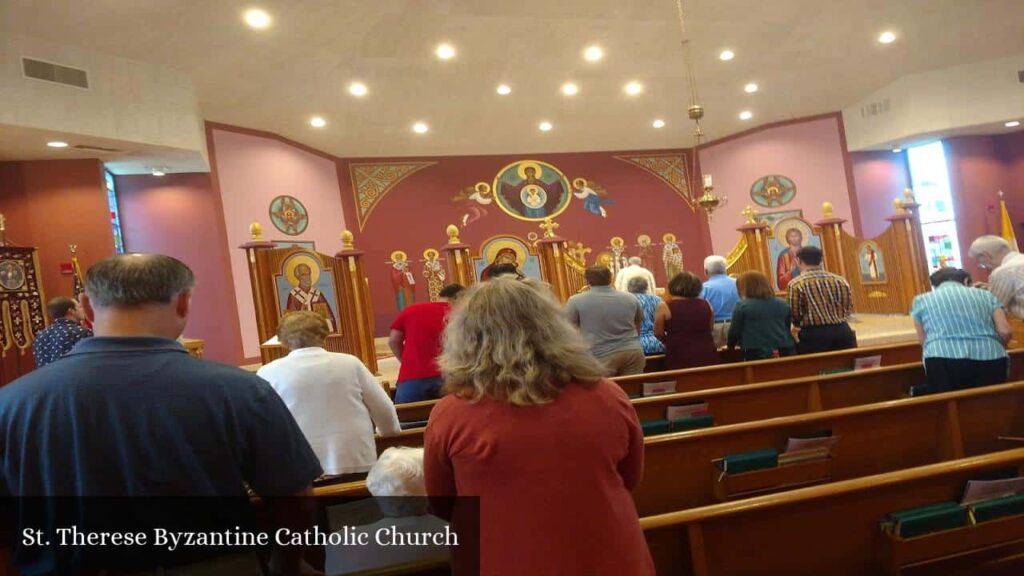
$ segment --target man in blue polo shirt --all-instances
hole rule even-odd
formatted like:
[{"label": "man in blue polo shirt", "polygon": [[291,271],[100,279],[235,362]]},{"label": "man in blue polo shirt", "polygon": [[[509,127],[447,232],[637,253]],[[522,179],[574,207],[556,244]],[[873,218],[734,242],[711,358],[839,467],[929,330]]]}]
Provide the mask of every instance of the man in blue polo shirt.
[{"label": "man in blue polo shirt", "polygon": [[[97,336],[82,341],[62,360],[34,371],[0,389],[0,490],[12,496],[51,496],[208,497],[211,510],[223,501],[246,501],[246,484],[262,497],[306,494],[322,471],[317,459],[283,402],[266,381],[240,369],[194,358],[176,341],[186,325],[194,283],[193,271],[175,258],[153,254],[126,254],[106,258],[88,270],[82,304]],[[23,547],[15,559],[21,574],[76,573],[85,564],[90,570],[115,568],[109,564],[97,566],[80,556],[90,550],[53,546]],[[220,574],[260,574],[252,555],[203,559],[203,564],[214,562]],[[154,563],[142,569],[163,569],[165,560],[145,560]],[[140,506],[158,499],[133,499]],[[106,513],[119,514],[118,506],[109,506]],[[188,518],[204,526],[201,518]]]},{"label": "man in blue polo shirt", "polygon": [[735,279],[727,276],[727,261],[723,256],[711,255],[704,260],[704,268],[708,279],[704,282],[700,296],[710,304],[714,313],[714,320],[713,337],[716,347],[723,348],[728,342],[728,333],[731,322],[733,309],[739,300],[739,296]]}]

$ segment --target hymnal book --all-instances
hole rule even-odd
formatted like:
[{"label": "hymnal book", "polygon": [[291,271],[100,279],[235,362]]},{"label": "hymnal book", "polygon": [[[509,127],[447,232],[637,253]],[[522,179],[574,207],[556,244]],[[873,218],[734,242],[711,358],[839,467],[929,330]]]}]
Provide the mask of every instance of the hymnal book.
[{"label": "hymnal book", "polygon": [[721,459],[720,464],[722,472],[732,474],[770,468],[774,468],[778,466],[778,454],[776,449],[767,449],[747,452],[727,455]]},{"label": "hymnal book", "polygon": [[779,466],[783,466],[803,462],[823,460],[829,457],[830,451],[828,447],[823,446],[793,451],[788,451],[778,456],[778,462]]},{"label": "hymnal book", "polygon": [[1015,515],[1024,513],[1024,494],[1014,494],[975,503],[969,507],[976,522],[982,522],[1006,516]]},{"label": "hymnal book", "polygon": [[967,505],[983,501],[1001,498],[1024,492],[1024,478],[1020,477],[985,481],[972,480],[968,482],[962,499],[960,504]]},{"label": "hymnal book", "polygon": [[844,373],[853,371],[853,368],[847,367],[837,367],[833,368],[824,368],[819,371],[819,375],[828,375],[833,374]]},{"label": "hymnal book", "polygon": [[698,402],[690,404],[671,406],[667,407],[667,419],[671,421],[698,416],[702,416],[708,414],[708,404],[705,402]]},{"label": "hymnal book", "polygon": [[804,438],[789,438],[784,452],[788,452],[813,448],[823,447],[830,451],[833,446],[839,441],[840,437],[828,435],[829,436],[823,436]]},{"label": "hymnal book", "polygon": [[647,421],[641,422],[641,426],[644,437],[645,436],[660,434],[671,432],[671,423],[667,420],[655,420],[651,421]]},{"label": "hymnal book", "polygon": [[967,509],[961,506],[955,500],[891,513],[882,520],[882,528],[895,536],[903,538],[910,538],[933,532],[960,527],[967,524]]},{"label": "hymnal book", "polygon": [[675,393],[676,382],[673,380],[670,381],[654,382],[643,383],[643,397],[664,394]]},{"label": "hymnal book", "polygon": [[876,368],[881,367],[881,356],[879,355],[857,358],[854,361],[854,371]]},{"label": "hymnal book", "polygon": [[714,425],[713,417],[708,414],[703,414],[671,421],[672,431],[683,431],[709,427]]}]

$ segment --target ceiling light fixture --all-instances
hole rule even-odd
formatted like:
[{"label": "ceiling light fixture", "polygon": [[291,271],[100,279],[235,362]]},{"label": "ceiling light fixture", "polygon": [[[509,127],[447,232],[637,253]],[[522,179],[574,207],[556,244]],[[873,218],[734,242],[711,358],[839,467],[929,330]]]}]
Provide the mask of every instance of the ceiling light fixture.
[{"label": "ceiling light fixture", "polygon": [[550,122],[546,121],[542,121],[538,126],[540,130],[546,132],[552,130],[553,126]]},{"label": "ceiling light fixture", "polygon": [[442,60],[449,60],[455,57],[456,52],[454,47],[450,44],[446,43],[442,43],[437,46],[435,50],[435,53],[438,58]]},{"label": "ceiling light fixture", "polygon": [[163,168],[159,168],[155,167],[151,169],[151,174],[156,177],[161,177],[165,176],[166,172]]},{"label": "ceiling light fixture", "polygon": [[506,84],[501,84],[497,87],[496,92],[500,95],[506,95],[510,94],[512,90],[510,86]]},{"label": "ceiling light fixture", "polygon": [[739,114],[739,118],[742,120],[749,120],[751,119],[753,115],[751,111],[747,110],[748,111],[743,111]]},{"label": "ceiling light fixture", "polygon": [[359,97],[365,96],[368,92],[368,87],[363,83],[358,81],[350,83],[348,90],[350,94],[354,96]]},{"label": "ceiling light fixture", "polygon": [[70,145],[66,142],[62,141],[50,141],[46,144],[50,147],[55,148],[65,148],[69,146]]},{"label": "ceiling light fixture", "polygon": [[895,33],[891,31],[882,32],[878,38],[878,42],[885,44],[889,44],[893,43],[896,39]]},{"label": "ceiling light fixture", "polygon": [[572,96],[578,93],[579,89],[577,85],[571,82],[566,82],[568,83],[563,84],[561,88],[562,93],[567,96]]},{"label": "ceiling light fixture", "polygon": [[418,134],[423,134],[429,132],[429,127],[426,123],[422,122],[416,122],[413,126],[413,131]]},{"label": "ceiling light fixture", "polygon": [[1009,121],[1004,124],[1005,127],[1010,128],[1014,128],[1020,126],[1020,121],[1013,120],[1015,121]]},{"label": "ceiling light fixture", "polygon": [[586,48],[583,54],[586,61],[592,62],[596,62],[600,60],[604,57],[604,52],[601,46],[593,45]]},{"label": "ceiling light fixture", "polygon": [[726,49],[721,52],[719,56],[720,60],[725,61],[729,61],[734,59],[735,55],[733,51]]},{"label": "ceiling light fixture", "polygon": [[244,20],[247,25],[255,29],[264,29],[270,26],[272,20],[269,14],[263,9],[248,9],[244,14]]},{"label": "ceiling light fixture", "polygon": [[754,93],[758,91],[759,90],[759,86],[755,83],[749,83],[744,86],[744,91],[747,93]]},{"label": "ceiling light fixture", "polygon": [[638,95],[643,92],[643,86],[640,82],[636,81],[631,81],[624,86],[624,90],[627,95],[633,96]]},{"label": "ceiling light fixture", "polygon": [[315,128],[322,128],[326,126],[327,122],[323,117],[318,116],[314,116],[309,120],[310,125]]},{"label": "ceiling light fixture", "polygon": [[900,153],[902,152],[902,148],[898,147],[891,148],[893,153]]},{"label": "ceiling light fixture", "polygon": [[653,121],[652,126],[654,128],[659,129],[664,127],[666,123],[665,124],[665,120],[657,119]]}]

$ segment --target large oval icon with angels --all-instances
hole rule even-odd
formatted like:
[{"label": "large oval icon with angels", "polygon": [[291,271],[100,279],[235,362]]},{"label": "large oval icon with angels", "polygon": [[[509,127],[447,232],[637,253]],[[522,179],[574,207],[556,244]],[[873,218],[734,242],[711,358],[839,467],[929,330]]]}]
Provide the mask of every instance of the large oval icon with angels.
[{"label": "large oval icon with angels", "polygon": [[513,163],[503,168],[496,176],[493,187],[495,203],[505,212],[514,218],[531,221],[539,221],[557,216],[566,209],[570,201],[570,188],[568,180],[562,172],[546,162],[534,160],[521,160]]}]

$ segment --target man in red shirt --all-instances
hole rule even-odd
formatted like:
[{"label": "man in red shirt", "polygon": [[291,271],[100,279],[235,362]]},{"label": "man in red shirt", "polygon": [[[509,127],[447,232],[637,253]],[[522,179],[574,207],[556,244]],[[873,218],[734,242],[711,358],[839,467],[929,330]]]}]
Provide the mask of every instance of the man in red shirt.
[{"label": "man in red shirt", "polygon": [[400,364],[395,400],[396,404],[435,399],[439,397],[442,380],[436,360],[441,351],[441,342],[447,316],[452,304],[465,288],[458,284],[451,284],[440,290],[440,301],[414,304],[402,310],[392,324],[389,339],[389,346]]}]

